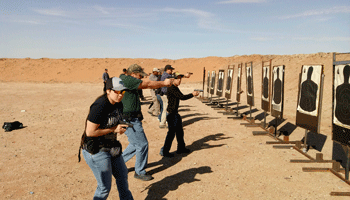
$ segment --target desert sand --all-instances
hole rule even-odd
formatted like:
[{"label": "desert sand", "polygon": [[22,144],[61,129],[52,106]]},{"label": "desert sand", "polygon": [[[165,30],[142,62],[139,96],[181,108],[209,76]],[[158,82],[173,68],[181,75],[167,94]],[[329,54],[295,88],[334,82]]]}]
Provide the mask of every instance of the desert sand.
[{"label": "desert sand", "polygon": [[[84,124],[90,105],[102,92],[102,74],[107,67],[111,76],[119,76],[123,68],[127,68],[130,64],[137,63],[150,73],[153,67],[161,68],[170,63],[179,73],[194,72],[193,77],[184,80],[180,88],[185,95],[196,89],[202,89],[203,67],[208,71],[224,69],[229,65],[235,65],[236,69],[238,63],[253,62],[255,103],[253,117],[263,113],[261,106],[261,62],[272,59],[272,65],[286,65],[285,82],[284,121],[278,128],[289,126],[290,140],[301,141],[306,130],[295,126],[299,75],[302,65],[319,64],[324,65],[325,80],[322,106],[320,134],[325,140],[320,149],[309,149],[308,154],[313,157],[318,153],[323,153],[324,160],[340,159],[342,152],[334,152],[334,143],[332,139],[332,53],[319,53],[314,54],[281,55],[251,55],[227,57],[190,58],[175,60],[113,58],[75,59],[52,59],[48,58],[34,59],[28,58],[24,59],[4,58],[0,59],[0,122],[21,121],[25,128],[8,132],[0,129],[0,199],[91,199],[96,187],[96,182],[91,170],[83,159],[79,164],[77,155]],[[147,171],[155,178],[147,183],[133,178],[135,157],[126,164],[129,169],[129,181],[130,189],[135,199],[324,199],[348,199],[348,197],[334,197],[329,194],[334,191],[350,193],[350,186],[330,172],[303,172],[302,167],[331,167],[331,163],[290,163],[292,159],[308,159],[294,149],[276,149],[266,142],[275,140],[268,136],[253,136],[252,132],[261,128],[249,128],[239,124],[245,120],[232,120],[195,98],[180,103],[180,114],[183,118],[186,145],[193,152],[183,155],[177,155],[173,158],[162,158],[158,152],[163,145],[167,130],[158,128],[158,120],[147,113],[149,101],[144,102],[142,109],[145,118],[143,124],[149,143],[149,163]],[[108,199],[118,199],[118,193],[114,182]],[[126,135],[117,135],[124,149],[128,143]],[[240,105],[246,105],[246,94],[244,91]],[[246,88],[245,71],[243,71],[242,88]],[[145,97],[150,100],[149,90],[144,90]],[[232,89],[236,88],[235,80],[237,71],[235,71]],[[172,151],[176,151],[176,141],[174,141]],[[269,115],[266,120],[270,122],[274,119]],[[233,94],[230,102],[236,102]],[[239,111],[250,111],[248,107]],[[202,96],[207,96],[206,89]]]}]

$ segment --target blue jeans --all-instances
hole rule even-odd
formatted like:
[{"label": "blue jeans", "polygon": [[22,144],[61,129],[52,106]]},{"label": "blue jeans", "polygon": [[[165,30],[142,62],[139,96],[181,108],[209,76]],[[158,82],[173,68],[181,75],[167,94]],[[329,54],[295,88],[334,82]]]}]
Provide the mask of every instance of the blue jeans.
[{"label": "blue jeans", "polygon": [[148,141],[144,132],[144,130],[142,126],[142,122],[136,118],[134,118],[129,122],[134,125],[132,126],[134,127],[129,127],[125,132],[128,138],[129,144],[124,151],[123,150],[122,156],[125,162],[129,161],[132,157],[136,155],[135,170],[135,172],[139,175],[146,174],[145,170],[147,166],[148,158]]},{"label": "blue jeans", "polygon": [[158,94],[156,95],[158,100],[160,104],[160,114],[158,116],[159,121],[161,121],[161,118],[163,110],[163,102],[160,95]]},{"label": "blue jeans", "polygon": [[123,159],[121,156],[117,157],[111,157],[110,153],[101,151],[93,155],[83,149],[82,152],[84,159],[91,169],[97,181],[97,187],[94,196],[93,200],[107,199],[108,196],[111,189],[112,181],[112,174],[116,180],[118,190],[120,199],[129,200],[133,200],[133,197],[128,187],[128,171],[125,164]]}]

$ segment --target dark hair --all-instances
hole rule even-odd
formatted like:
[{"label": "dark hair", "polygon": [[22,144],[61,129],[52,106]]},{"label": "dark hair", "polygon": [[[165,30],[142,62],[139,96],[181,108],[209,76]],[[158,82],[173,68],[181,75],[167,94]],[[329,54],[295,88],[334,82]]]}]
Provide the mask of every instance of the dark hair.
[{"label": "dark hair", "polygon": [[123,70],[123,72],[126,72],[127,71],[125,67]]}]

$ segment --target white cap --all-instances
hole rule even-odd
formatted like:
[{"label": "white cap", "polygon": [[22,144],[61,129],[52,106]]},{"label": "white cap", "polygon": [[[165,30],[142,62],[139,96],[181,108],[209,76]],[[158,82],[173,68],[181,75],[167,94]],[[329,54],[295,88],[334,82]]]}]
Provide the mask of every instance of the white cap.
[{"label": "white cap", "polygon": [[159,72],[161,71],[157,68],[153,68],[153,73],[155,71]]}]

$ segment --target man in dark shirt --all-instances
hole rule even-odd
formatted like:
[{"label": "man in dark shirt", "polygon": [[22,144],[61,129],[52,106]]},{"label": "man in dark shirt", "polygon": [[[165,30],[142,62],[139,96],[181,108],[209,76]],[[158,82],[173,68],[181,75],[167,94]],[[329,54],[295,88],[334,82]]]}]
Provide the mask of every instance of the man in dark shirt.
[{"label": "man in dark shirt", "polygon": [[135,168],[135,173],[134,177],[141,180],[148,181],[154,178],[149,174],[147,174],[145,170],[147,166],[148,160],[148,141],[143,128],[142,124],[143,116],[141,110],[141,104],[138,89],[155,89],[163,87],[168,87],[172,84],[173,80],[169,79],[162,81],[152,81],[145,79],[141,80],[142,75],[146,75],[140,65],[134,64],[129,67],[127,71],[127,75],[120,75],[125,87],[128,89],[125,93],[124,97],[122,101],[123,105],[123,117],[132,124],[133,124],[133,128],[128,128],[125,133],[128,138],[129,144],[123,152],[122,156],[125,162],[129,161],[133,157],[136,155]]},{"label": "man in dark shirt", "polygon": [[167,93],[168,104],[167,109],[168,114],[166,118],[168,123],[168,132],[165,141],[164,146],[161,150],[160,155],[167,157],[172,157],[175,155],[170,153],[169,152],[174,138],[176,134],[178,144],[177,149],[177,154],[184,153],[189,153],[190,151],[189,149],[185,148],[184,135],[182,122],[182,118],[178,113],[179,104],[180,100],[187,100],[195,96],[199,95],[199,91],[195,91],[189,94],[185,95],[184,96],[178,87],[181,83],[181,80],[184,75],[179,74],[175,73],[174,77],[175,79],[172,86],[168,88]]},{"label": "man in dark shirt", "polygon": [[104,86],[103,91],[106,91],[106,82],[109,78],[108,69],[105,69],[105,73],[104,71],[102,78],[104,83]]}]

